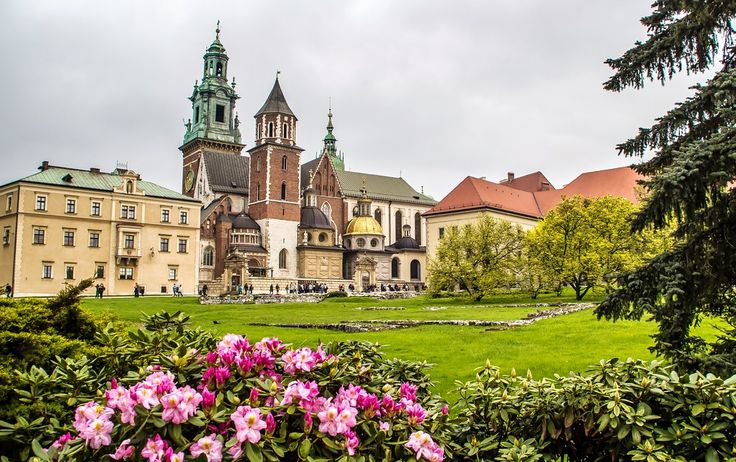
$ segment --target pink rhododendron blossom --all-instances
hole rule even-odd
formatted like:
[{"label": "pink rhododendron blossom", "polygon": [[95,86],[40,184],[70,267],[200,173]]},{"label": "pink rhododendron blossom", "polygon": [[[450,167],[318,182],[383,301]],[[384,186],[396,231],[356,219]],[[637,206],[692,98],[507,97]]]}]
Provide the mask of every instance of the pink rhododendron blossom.
[{"label": "pink rhododendron blossom", "polygon": [[390,394],[384,394],[381,404],[381,415],[389,417],[396,415],[397,413],[401,411],[402,407],[400,403],[396,403]]},{"label": "pink rhododendron blossom", "polygon": [[196,413],[197,407],[202,401],[202,396],[189,386],[186,386],[175,390],[161,398],[161,403],[163,407],[162,415],[162,419],[167,422],[171,422],[175,424],[180,424],[186,421]]},{"label": "pink rhododendron blossom", "polygon": [[222,458],[222,450],[223,446],[221,442],[217,439],[214,433],[209,436],[201,438],[190,447],[190,453],[195,458],[203,454],[206,456],[208,462],[221,462]]},{"label": "pink rhododendron blossom", "polygon": [[387,422],[382,422],[384,421],[380,422],[379,423],[379,430],[385,432],[389,431],[390,427],[390,424]]},{"label": "pink rhododendron blossom", "polygon": [[181,452],[175,453],[173,449],[172,448],[168,448],[165,454],[166,462],[184,462],[184,458],[185,458],[184,452]]},{"label": "pink rhododendron blossom", "polygon": [[228,452],[231,456],[233,460],[236,460],[242,456],[244,452],[242,444],[236,444],[229,449]]},{"label": "pink rhododendron blossom", "polygon": [[58,449],[61,449],[68,441],[72,441],[76,438],[72,436],[70,432],[66,432],[68,433],[63,434],[52,443],[51,447]]},{"label": "pink rhododendron blossom", "polygon": [[105,391],[105,398],[107,406],[114,409],[117,408],[117,404],[119,399],[127,395],[128,392],[126,388],[121,386],[117,386],[117,383],[115,383],[116,386],[111,388]]},{"label": "pink rhododendron blossom", "polygon": [[202,407],[208,409],[214,406],[216,399],[216,393],[212,392],[206,387],[201,391],[202,401]]},{"label": "pink rhododendron blossom", "polygon": [[266,424],[266,432],[270,434],[274,432],[276,428],[276,423],[273,415],[269,412],[267,415],[265,420]]},{"label": "pink rhododendron blossom", "polygon": [[249,396],[249,402],[251,406],[256,406],[258,401],[259,393],[257,389],[258,388],[253,388],[250,393]]},{"label": "pink rhododendron blossom", "polygon": [[449,413],[449,409],[448,405],[445,404],[442,408],[441,411],[442,415],[447,415]]},{"label": "pink rhododendron blossom", "polygon": [[429,434],[421,431],[418,431],[411,434],[409,440],[404,446],[415,451],[417,460],[424,458],[425,459],[432,462],[441,462],[444,458],[444,450],[434,442]]},{"label": "pink rhododendron blossom", "polygon": [[352,431],[347,431],[344,433],[345,439],[346,437],[345,446],[347,451],[350,456],[353,456],[360,443],[359,439],[357,437],[356,433]]},{"label": "pink rhododendron blossom", "polygon": [[236,438],[239,443],[246,441],[256,444],[261,438],[261,430],[266,429],[266,424],[262,419],[261,413],[260,409],[247,406],[239,406],[235,412],[230,416],[235,426],[236,430]]},{"label": "pink rhododendron blossom", "polygon": [[310,372],[316,365],[312,350],[307,347],[303,347],[295,351],[287,350],[281,358],[284,363],[284,371],[289,374],[294,374],[300,371],[303,372]]},{"label": "pink rhododendron blossom", "polygon": [[150,462],[165,462],[164,457],[169,446],[167,442],[161,438],[159,434],[156,434],[155,438],[149,438],[146,443],[146,444],[141,452],[141,456],[145,458]]},{"label": "pink rhododendron blossom", "polygon": [[283,399],[281,403],[283,405],[289,405],[293,403],[294,399],[298,400],[299,405],[309,411],[314,398],[318,396],[319,393],[318,384],[314,381],[307,382],[295,381],[289,384],[285,391]]},{"label": "pink rhododendron blossom", "polygon": [[400,397],[409,401],[414,402],[416,401],[416,397],[417,387],[407,382],[403,382],[400,387]]},{"label": "pink rhododendron blossom", "polygon": [[341,432],[339,417],[339,411],[336,406],[326,405],[324,409],[318,413],[318,417],[320,420],[319,431],[334,436]]},{"label": "pink rhododendron blossom", "polygon": [[74,427],[78,432],[80,432],[87,427],[89,422],[101,418],[109,419],[113,414],[114,410],[108,407],[105,407],[93,401],[89,401],[76,409]]},{"label": "pink rhododendron blossom", "polygon": [[150,409],[159,404],[159,398],[153,385],[143,382],[145,383],[139,383],[133,386],[130,391],[134,397],[135,401],[146,409]]},{"label": "pink rhododendron blossom", "polygon": [[130,446],[130,439],[125,439],[119,446],[114,454],[111,454],[110,457],[114,460],[126,460],[132,456],[134,452],[135,448],[134,446]]},{"label": "pink rhododendron blossom", "polygon": [[306,432],[310,432],[313,427],[313,418],[310,412],[306,413],[305,414],[303,419],[304,421],[304,431]]},{"label": "pink rhododendron blossom", "polygon": [[236,355],[250,348],[249,342],[243,337],[239,335],[233,334],[226,334],[223,338],[217,345],[217,351],[220,356],[231,353]]},{"label": "pink rhododendron blossom", "polygon": [[153,373],[146,377],[145,382],[152,385],[157,395],[160,396],[164,394],[169,392],[175,388],[175,378],[173,374],[167,371],[159,371]]},{"label": "pink rhododendron blossom", "polygon": [[410,426],[414,426],[421,423],[425,420],[427,413],[419,403],[415,403],[404,408],[407,414],[407,419]]},{"label": "pink rhododendron blossom", "polygon": [[89,421],[85,427],[79,432],[79,437],[86,441],[86,444],[93,449],[97,449],[103,446],[109,445],[112,441],[111,437],[111,433],[113,429],[113,424],[109,419],[109,417],[103,415],[96,419]]},{"label": "pink rhododendron blossom", "polygon": [[368,393],[364,391],[361,387],[350,384],[347,389],[341,387],[337,395],[345,399],[349,402],[349,405],[355,407],[360,405],[358,404],[367,397]]},{"label": "pink rhododendron blossom", "polygon": [[381,404],[376,395],[366,393],[365,396],[360,397],[357,402],[357,407],[363,411],[366,418],[370,419],[376,416],[381,416],[380,410]]}]

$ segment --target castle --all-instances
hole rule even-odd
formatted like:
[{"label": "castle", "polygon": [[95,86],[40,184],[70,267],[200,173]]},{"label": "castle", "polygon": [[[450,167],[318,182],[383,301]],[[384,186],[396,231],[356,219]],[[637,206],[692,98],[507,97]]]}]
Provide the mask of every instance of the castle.
[{"label": "castle", "polygon": [[426,256],[426,224],[422,214],[437,204],[432,198],[417,191],[402,179],[344,170],[344,154],[337,152],[331,108],[328,114],[327,130],[321,154],[302,164],[303,149],[297,144],[298,119],[287,102],[277,76],[270,94],[254,116],[255,141],[247,151],[240,129],[241,122],[235,110],[238,96],[234,79],[228,81],[228,58],[217,28],[215,39],[206,51],[201,82],[196,82],[191,95],[192,117],[187,123],[182,146],[182,193],[201,202],[199,261],[199,286],[207,285],[211,292],[228,292],[244,285],[254,285],[257,292],[271,286],[292,287],[298,284],[324,284],[332,290],[352,284],[359,290],[381,285],[422,284],[425,280]]}]

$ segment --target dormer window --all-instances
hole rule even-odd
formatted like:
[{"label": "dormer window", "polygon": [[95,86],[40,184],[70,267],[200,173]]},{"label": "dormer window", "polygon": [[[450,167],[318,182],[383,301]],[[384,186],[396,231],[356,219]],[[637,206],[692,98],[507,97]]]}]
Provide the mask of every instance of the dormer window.
[{"label": "dormer window", "polygon": [[129,179],[126,183],[126,193],[131,194],[133,193],[133,182],[130,180]]}]

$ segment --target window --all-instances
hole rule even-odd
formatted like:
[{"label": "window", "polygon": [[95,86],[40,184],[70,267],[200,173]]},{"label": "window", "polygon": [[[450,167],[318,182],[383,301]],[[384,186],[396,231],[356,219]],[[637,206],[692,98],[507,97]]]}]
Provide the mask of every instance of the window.
[{"label": "window", "polygon": [[268,127],[267,132],[267,137],[271,137],[271,139],[274,135],[274,124],[273,122],[269,122],[267,126]]},{"label": "window", "polygon": [[382,220],[382,212],[380,208],[376,208],[374,211],[374,217],[377,222],[381,225],[383,225]]},{"label": "window", "polygon": [[105,272],[105,265],[103,264],[98,264],[96,265],[95,274],[95,278],[104,278]]},{"label": "window", "polygon": [[259,139],[261,135],[260,136],[261,130],[261,125],[259,122],[256,126],[256,133],[255,138],[258,139]]},{"label": "window", "polygon": [[46,196],[43,196],[39,195],[37,196],[36,197],[36,210],[39,211],[45,211],[47,210],[46,205],[47,207],[47,200]]},{"label": "window", "polygon": [[177,272],[178,268],[176,267],[169,267],[168,270],[168,275],[169,273],[168,279],[171,280],[176,280],[177,278]]},{"label": "window", "polygon": [[34,228],[33,231],[33,244],[45,244],[45,229],[43,228]]},{"label": "window", "polygon": [[357,246],[362,248],[363,247],[364,247],[366,243],[365,239],[361,237],[362,238],[358,238],[356,241]]},{"label": "window", "polygon": [[42,278],[45,279],[50,279],[53,277],[52,268],[52,264],[50,263],[43,263],[42,270]]},{"label": "window", "polygon": [[132,205],[122,205],[121,208],[121,212],[120,217],[126,219],[135,219],[136,209],[136,207]]},{"label": "window", "polygon": [[224,123],[225,121],[225,106],[223,105],[217,104],[215,107],[215,121],[217,122]]},{"label": "window", "polygon": [[289,138],[289,125],[286,123],[284,123],[282,127],[282,137],[285,138]]},{"label": "window", "polygon": [[119,270],[119,279],[124,280],[132,280],[133,278],[133,268],[131,267],[120,267]]},{"label": "window", "polygon": [[282,183],[281,186],[281,200],[286,200],[286,183]]},{"label": "window", "polygon": [[444,227],[440,227],[438,231],[438,234],[440,239],[443,238],[445,232],[445,228]]},{"label": "window", "polygon": [[187,224],[188,222],[188,212],[186,211],[180,211],[179,224]]},{"label": "window", "polygon": [[217,62],[216,67],[216,76],[221,77],[223,76],[223,65],[221,62]]},{"label": "window", "polygon": [[197,107],[195,107],[194,114],[195,123],[199,123],[200,119],[200,109],[197,105]]},{"label": "window", "polygon": [[379,243],[378,239],[374,238],[370,241],[371,248],[372,247],[374,248],[377,247]]},{"label": "window", "polygon": [[3,230],[3,245],[8,245],[10,240],[10,227],[5,227]]},{"label": "window", "polygon": [[393,278],[397,278],[401,277],[399,275],[400,263],[398,258],[394,257],[391,261],[391,277]]},{"label": "window", "polygon": [[133,193],[133,182],[129,180],[126,183],[126,193],[130,194]]},{"label": "window", "polygon": [[288,161],[287,156],[283,156],[281,162],[281,169],[285,171],[287,170],[288,165]]},{"label": "window", "polygon": [[160,240],[160,252],[169,252],[169,238],[167,237],[161,237]]},{"label": "window", "polygon": [[351,238],[350,240],[349,238],[345,240],[345,246],[348,248],[350,248],[352,244]]},{"label": "window", "polygon": [[395,239],[397,240],[401,238],[402,236],[402,232],[403,216],[401,211],[397,210],[395,214]]},{"label": "window", "polygon": [[169,223],[170,221],[170,210],[168,209],[162,209],[161,212],[161,222],[165,223]]},{"label": "window", "polygon": [[287,253],[286,249],[282,249],[279,253],[279,268],[282,269],[286,269],[287,267]]},{"label": "window", "polygon": [[66,246],[74,246],[74,239],[75,235],[74,231],[66,230],[63,233],[63,245]]},{"label": "window", "polygon": [[12,208],[12,201],[13,197],[12,194],[7,195],[6,211],[10,211]]},{"label": "window", "polygon": [[260,184],[259,182],[256,186],[256,200],[260,200],[261,198],[261,189]]},{"label": "window", "polygon": [[97,201],[92,201],[91,204],[91,210],[90,212],[91,216],[101,216],[101,202]]},{"label": "window", "polygon": [[89,236],[89,247],[100,247],[100,233],[97,231],[90,231]]},{"label": "window", "polygon": [[207,266],[213,266],[214,255],[213,248],[208,246],[204,249],[202,261],[202,265]]},{"label": "window", "polygon": [[419,212],[415,213],[415,222],[414,226],[415,236],[415,241],[416,239],[418,245],[421,245],[421,216]]},{"label": "window", "polygon": [[74,279],[74,273],[75,267],[72,265],[66,265],[65,268],[65,279]]},{"label": "window", "polygon": [[327,234],[325,233],[320,233],[318,237],[319,242],[325,242],[327,239]]},{"label": "window", "polygon": [[353,207],[353,212],[352,210],[353,216],[354,217],[358,215],[358,213],[359,209],[357,205]]},{"label": "window", "polygon": [[260,172],[261,168],[261,161],[259,157],[257,160],[256,158],[256,172]]},{"label": "window", "polygon": [[66,202],[66,213],[75,214],[76,212],[76,199],[67,199]]},{"label": "window", "polygon": [[178,242],[178,252],[181,253],[187,253],[187,246],[188,242],[187,239],[179,239]]},{"label": "window", "polygon": [[419,261],[417,260],[412,260],[410,266],[410,277],[412,280],[416,280],[421,279],[421,265]]},{"label": "window", "polygon": [[135,245],[135,235],[133,234],[124,234],[124,248],[127,249],[134,249]]}]

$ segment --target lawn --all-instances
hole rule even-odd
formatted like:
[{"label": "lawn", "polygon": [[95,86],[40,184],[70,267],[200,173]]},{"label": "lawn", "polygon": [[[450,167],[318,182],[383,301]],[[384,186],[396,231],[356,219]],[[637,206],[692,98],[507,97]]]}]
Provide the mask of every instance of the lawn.
[{"label": "lawn", "polygon": [[[323,329],[305,329],[248,325],[252,323],[328,323],[374,319],[387,320],[469,320],[507,320],[522,319],[529,313],[542,308],[504,306],[516,303],[571,301],[569,295],[560,299],[548,295],[534,301],[518,296],[501,296],[475,303],[459,298],[430,299],[422,296],[411,299],[381,301],[360,297],[328,299],[320,303],[293,303],[252,305],[199,305],[195,297],[164,297],[88,299],[83,300],[83,307],[94,312],[111,312],[124,321],[137,322],[142,313],[179,310],[191,316],[193,324],[220,334],[233,332],[245,335],[252,340],[268,336],[276,336],[289,343],[314,347],[319,341],[356,340],[375,342],[383,345],[387,356],[416,360],[424,360],[434,365],[430,372],[437,391],[445,395],[452,390],[455,380],[468,380],[473,377],[475,368],[482,366],[487,359],[507,372],[512,368],[524,374],[528,368],[537,377],[583,371],[603,358],[626,357],[654,359],[648,348],[652,342],[649,337],[656,329],[653,323],[641,321],[609,322],[596,320],[591,309],[555,318],[539,321],[531,325],[500,331],[477,326],[446,326],[428,325],[398,330],[358,333],[348,333]],[[403,307],[403,310],[360,310],[367,307]],[[716,331],[710,324],[701,327],[709,337]]]}]

